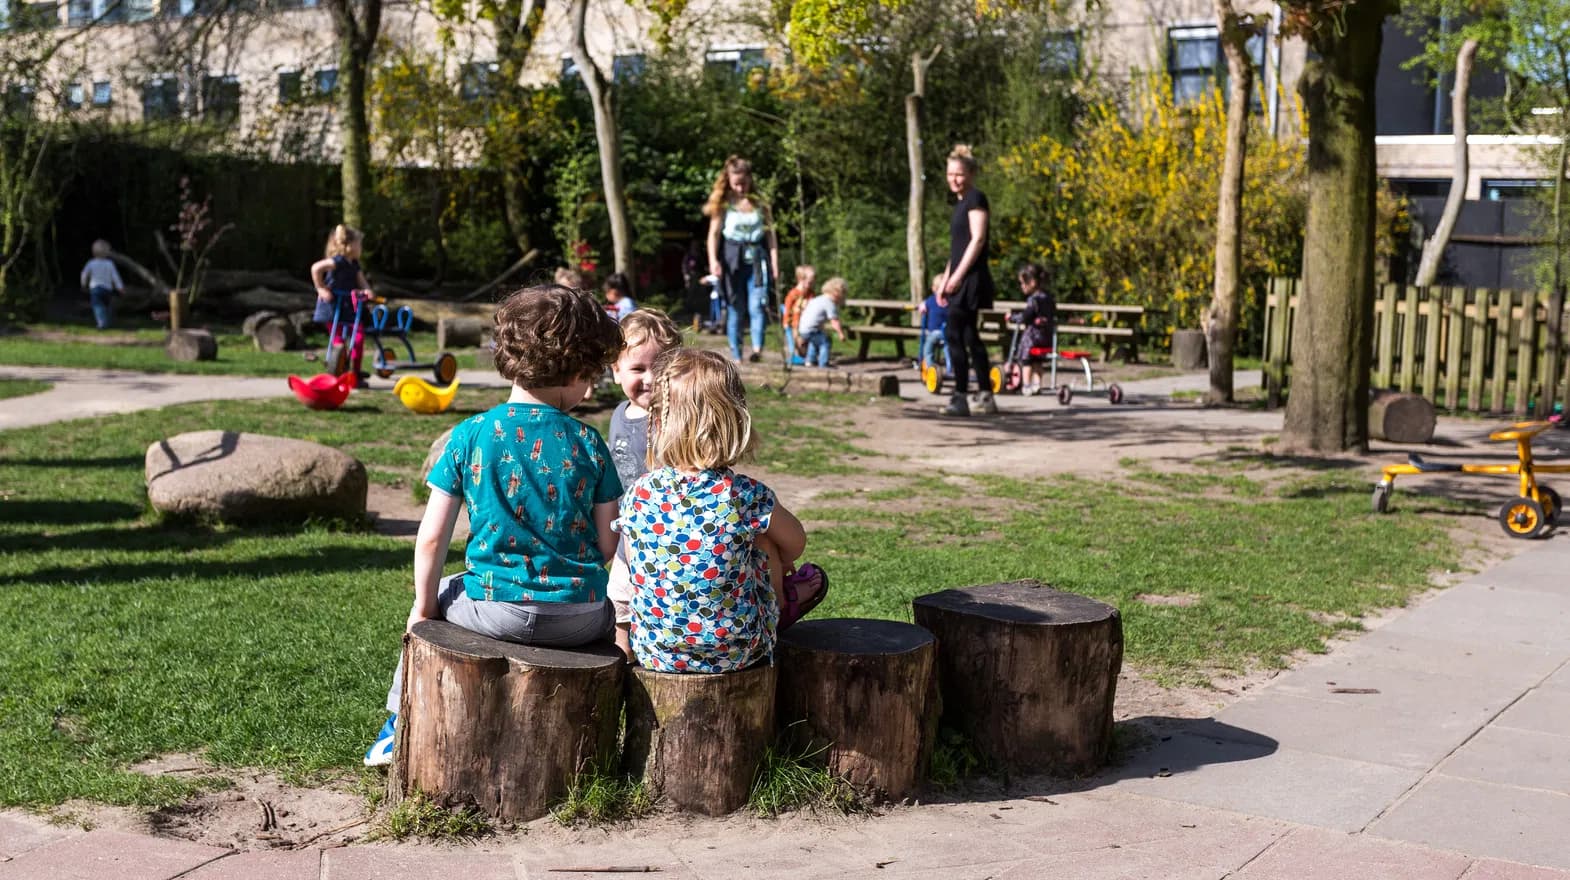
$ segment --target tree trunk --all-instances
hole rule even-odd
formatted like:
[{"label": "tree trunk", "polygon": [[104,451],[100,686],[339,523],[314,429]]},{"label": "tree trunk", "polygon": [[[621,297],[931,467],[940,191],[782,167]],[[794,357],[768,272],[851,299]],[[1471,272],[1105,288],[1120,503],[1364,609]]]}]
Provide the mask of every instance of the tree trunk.
[{"label": "tree trunk", "polygon": [[1098,601],[1049,588],[1036,580],[941,591],[913,600],[914,620],[932,632],[940,645],[938,662],[945,723],[966,733],[977,750],[1006,770],[1085,774],[1104,764],[1111,747],[1114,697],[1123,651],[1121,620],[1117,609]]},{"label": "tree trunk", "polygon": [[1394,7],[1385,0],[1360,0],[1342,7],[1339,25],[1318,28],[1309,35],[1309,59],[1299,82],[1308,124],[1308,205],[1303,254],[1303,280],[1293,337],[1294,366],[1284,422],[1283,446],[1297,450],[1331,452],[1352,449],[1366,452],[1374,293],[1375,173],[1375,89],[1384,20]]},{"label": "tree trunk", "polygon": [[907,220],[907,254],[911,302],[918,303],[926,297],[928,284],[924,250],[924,192],[925,186],[922,132],[923,106],[927,71],[943,48],[939,44],[924,58],[919,51],[912,53],[913,88],[905,100],[907,150],[910,180]]},{"label": "tree trunk", "polygon": [[1213,298],[1205,320],[1205,335],[1210,376],[1209,403],[1231,403],[1234,398],[1234,349],[1241,305],[1241,246],[1243,187],[1249,123],[1249,107],[1253,81],[1253,66],[1245,48],[1250,31],[1244,27],[1232,5],[1232,0],[1214,0],[1220,31],[1220,43],[1227,62],[1228,76],[1225,150],[1219,188],[1214,271]]},{"label": "tree trunk", "polygon": [[635,778],[641,778],[678,809],[718,816],[737,810],[747,802],[754,777],[774,734],[777,666],[761,664],[743,671],[718,674],[667,674],[637,668],[629,678],[626,710],[627,726],[624,769]]},{"label": "tree trunk", "polygon": [[595,763],[605,768],[614,761],[625,662],[609,643],[568,650],[526,646],[490,639],[443,621],[423,621],[407,636],[402,703],[398,716],[394,766],[388,781],[389,799],[395,802],[417,789],[445,803],[473,803],[492,817],[523,821],[543,816],[576,775]]},{"label": "tree trunk", "polygon": [[383,0],[325,0],[333,20],[338,48],[339,75],[335,86],[342,150],[341,173],[342,214],[345,225],[363,229],[365,208],[370,193],[370,131],[366,101],[369,64],[379,33]]},{"label": "tree trunk", "polygon": [[620,156],[619,132],[614,111],[612,90],[604,74],[589,54],[586,44],[585,27],[587,0],[572,0],[570,53],[588,92],[593,111],[605,202],[611,233],[615,271],[625,273],[631,281],[635,276],[632,263],[631,237],[627,214]]},{"label": "tree trunk", "polygon": [[881,798],[897,801],[917,789],[924,777],[936,731],[938,708],[936,669],[936,643],[931,633],[917,625],[884,620],[850,619],[805,620],[781,634],[778,651],[780,673],[778,709],[781,725],[811,754],[822,754],[830,772]]},{"label": "tree trunk", "polygon": [[1472,63],[1478,47],[1478,39],[1466,39],[1458,51],[1454,76],[1455,82],[1452,93],[1453,139],[1453,170],[1446,203],[1432,235],[1424,245],[1415,280],[1416,287],[1428,287],[1435,283],[1441,266],[1443,255],[1451,237],[1464,201],[1469,175],[1468,120],[1468,101]]},{"label": "tree trunk", "polygon": [[[522,78],[532,55],[532,50],[543,23],[548,0],[502,0],[493,18],[499,84],[496,93],[498,107],[503,111],[493,117],[492,124],[497,126],[495,134],[508,141],[497,153],[502,167],[502,187],[504,214],[511,236],[521,253],[526,254],[531,250],[530,226],[532,215],[528,201],[530,188],[524,156],[520,154],[519,133],[497,123],[504,119],[513,119],[528,107],[528,95],[522,84]],[[524,119],[520,126],[529,124]]]}]

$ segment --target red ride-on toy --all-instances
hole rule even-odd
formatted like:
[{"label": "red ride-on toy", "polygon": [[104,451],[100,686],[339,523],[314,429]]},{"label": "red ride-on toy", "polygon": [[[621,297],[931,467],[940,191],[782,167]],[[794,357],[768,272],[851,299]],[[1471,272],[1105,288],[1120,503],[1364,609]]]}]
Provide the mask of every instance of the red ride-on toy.
[{"label": "red ride-on toy", "polygon": [[312,409],[323,410],[335,410],[341,407],[355,386],[356,379],[353,373],[347,372],[341,375],[319,374],[307,381],[296,375],[288,375],[288,383],[291,390],[301,402]]},{"label": "red ride-on toy", "polygon": [[[1095,392],[1097,383],[1090,365],[1090,353],[1079,351],[1065,351],[1058,348],[1058,337],[1054,329],[1052,348],[1032,348],[1024,354],[1031,364],[1048,364],[1049,378],[1042,390],[1054,389],[1060,405],[1068,405],[1072,400],[1076,390],[1088,393]],[[1028,362],[1021,359],[1019,340],[1023,327],[1016,325],[1011,343],[1009,357],[1002,366],[993,370],[994,390],[1012,393],[1021,391],[1024,384],[1024,369]],[[1058,379],[1058,363],[1077,361],[1083,370],[1083,386],[1060,383]],[[1102,386],[1109,402],[1115,405],[1123,401],[1124,395],[1119,385],[1113,383]]]}]

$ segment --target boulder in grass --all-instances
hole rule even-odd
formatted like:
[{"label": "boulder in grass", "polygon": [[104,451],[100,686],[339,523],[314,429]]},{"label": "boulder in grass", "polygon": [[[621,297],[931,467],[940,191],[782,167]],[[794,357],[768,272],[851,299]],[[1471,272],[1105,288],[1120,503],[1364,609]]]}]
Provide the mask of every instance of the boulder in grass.
[{"label": "boulder in grass", "polygon": [[211,430],[181,434],[151,444],[145,456],[145,475],[150,501],[156,509],[169,514],[230,522],[299,521],[314,517],[359,520],[365,516],[368,484],[365,468],[358,460],[341,451],[306,441],[265,435]]}]

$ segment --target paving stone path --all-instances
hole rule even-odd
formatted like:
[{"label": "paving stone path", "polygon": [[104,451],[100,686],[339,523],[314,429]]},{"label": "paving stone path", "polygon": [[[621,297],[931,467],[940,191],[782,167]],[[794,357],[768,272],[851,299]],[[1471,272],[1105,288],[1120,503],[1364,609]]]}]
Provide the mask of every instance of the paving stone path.
[{"label": "paving stone path", "polygon": [[[1028,796],[894,809],[885,816],[857,819],[697,822],[672,835],[668,827],[529,835],[474,847],[359,845],[323,850],[238,852],[164,838],[59,827],[20,812],[0,813],[0,880],[354,880],[461,877],[465,880],[535,880],[618,876],[559,871],[572,866],[652,867],[668,879],[889,877],[978,880],[985,878],[1174,878],[1476,880],[1570,880],[1570,534],[1561,530],[1521,554],[1422,601],[1372,632],[1302,664],[1209,719],[1186,724],[1100,777]],[[184,377],[143,377],[151,400]]]}]

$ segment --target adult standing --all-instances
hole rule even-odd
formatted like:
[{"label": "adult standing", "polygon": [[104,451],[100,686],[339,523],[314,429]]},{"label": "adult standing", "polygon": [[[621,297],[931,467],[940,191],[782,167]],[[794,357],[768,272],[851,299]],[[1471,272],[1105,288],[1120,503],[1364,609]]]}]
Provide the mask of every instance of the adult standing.
[{"label": "adult standing", "polygon": [[719,296],[728,306],[726,329],[733,359],[742,360],[742,320],[750,319],[751,343],[748,361],[759,361],[764,344],[765,317],[770,283],[778,284],[778,247],[769,210],[755,192],[751,162],[734,154],[727,159],[704,208],[704,214],[709,217],[708,252],[710,271],[717,279]]},{"label": "adult standing", "polygon": [[997,413],[990,384],[990,362],[979,332],[979,312],[994,305],[995,287],[989,266],[989,204],[986,196],[973,186],[978,165],[968,145],[956,145],[947,158],[946,179],[950,190],[957,198],[951,218],[951,251],[938,292],[938,304],[948,308],[945,344],[955,379],[955,392],[943,414],[957,416],[970,416],[970,409],[966,396],[969,374],[974,368],[978,388],[977,405],[983,414]]}]

